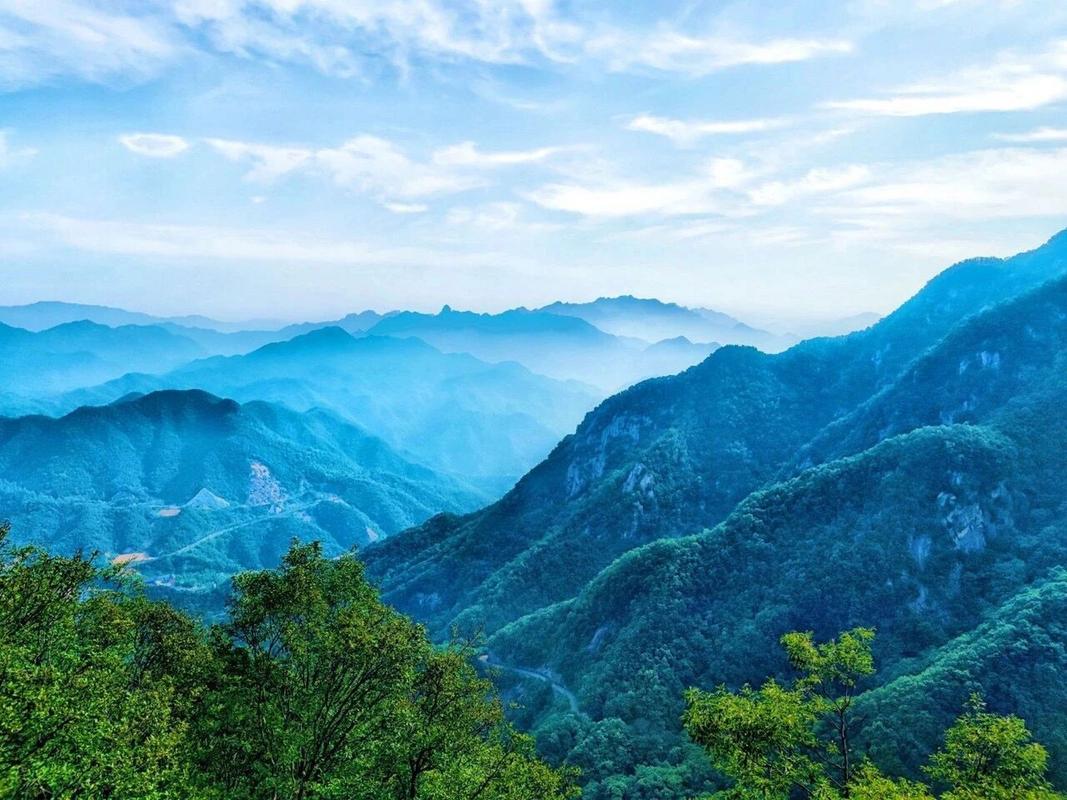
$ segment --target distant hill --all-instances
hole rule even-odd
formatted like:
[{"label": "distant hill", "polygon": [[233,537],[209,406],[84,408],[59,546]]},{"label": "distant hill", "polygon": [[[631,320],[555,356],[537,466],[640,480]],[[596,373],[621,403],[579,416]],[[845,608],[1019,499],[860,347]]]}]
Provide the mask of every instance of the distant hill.
[{"label": "distant hill", "polygon": [[615,391],[643,378],[680,371],[698,361],[714,348],[709,346],[696,353],[691,350],[665,349],[646,357],[647,342],[613,335],[576,316],[518,309],[492,314],[456,311],[446,305],[437,315],[403,312],[386,317],[369,330],[369,334],[419,338],[446,352],[465,352],[490,362],[515,361],[538,373],[560,379],[573,379],[596,385],[606,391]]},{"label": "distant hill", "polygon": [[604,297],[585,303],[571,303],[557,302],[538,309],[543,312],[583,319],[604,331],[619,336],[639,338],[651,342],[681,337],[697,342],[716,342],[720,344],[741,344],[754,346],[767,352],[779,352],[794,343],[797,339],[754,328],[728,315],[708,309],[690,308],[653,299],[643,299],[627,295],[612,298]]},{"label": "distant hill", "polygon": [[271,320],[249,320],[241,322],[224,322],[199,315],[164,317],[107,306],[50,301],[41,301],[23,305],[0,306],[0,323],[35,331],[39,331],[69,322],[88,321],[111,327],[130,325],[158,325],[166,323],[188,328],[198,328],[224,332],[278,329],[284,324]]},{"label": "distant hill", "polygon": [[37,332],[0,324],[0,361],[4,366],[5,388],[10,395],[8,402],[0,401],[0,413],[11,406],[40,396],[59,393],[109,380],[130,371],[166,371],[205,355],[206,350],[193,340],[156,325],[124,325],[114,328],[86,321],[66,323]]},{"label": "distant hill", "polygon": [[200,360],[161,376],[132,375],[61,398],[54,410],[62,412],[81,405],[105,403],[129,393],[165,388],[200,389],[241,401],[263,399],[301,410],[324,407],[378,435],[410,458],[493,491],[504,491],[525,469],[545,455],[558,438],[574,428],[595,401],[596,392],[578,383],[566,383],[539,376],[514,363],[490,364],[465,354],[445,354],[420,340],[374,336],[354,337],[340,328],[328,327],[282,342],[267,345],[247,355]]},{"label": "distant hill", "polygon": [[98,407],[82,407],[61,418],[34,416],[0,420],[0,508],[23,537],[59,551],[100,550],[106,557],[130,560],[159,589],[204,592],[236,570],[275,565],[292,537],[321,539],[333,554],[380,539],[443,510],[459,511],[473,507],[483,496],[457,482],[402,458],[385,443],[326,411],[299,413],[263,402],[240,404],[198,390],[157,392]]}]

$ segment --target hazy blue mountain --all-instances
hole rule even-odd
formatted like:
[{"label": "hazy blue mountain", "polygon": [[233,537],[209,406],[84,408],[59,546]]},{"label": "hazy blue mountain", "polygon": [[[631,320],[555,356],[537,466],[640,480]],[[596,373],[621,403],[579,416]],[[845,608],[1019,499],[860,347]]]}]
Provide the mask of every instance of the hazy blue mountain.
[{"label": "hazy blue mountain", "polygon": [[574,379],[593,384],[607,391],[615,391],[645,377],[676,372],[698,362],[711,348],[698,353],[677,351],[646,354],[647,342],[624,338],[607,333],[577,317],[517,308],[494,315],[452,310],[446,305],[438,315],[402,312],[382,320],[370,330],[370,334],[419,338],[446,352],[465,352],[490,362],[516,361],[535,372],[559,379]]},{"label": "hazy blue mountain", "polygon": [[642,363],[652,375],[669,375],[679,372],[701,362],[718,348],[718,344],[695,343],[683,336],[663,340],[650,345],[643,350]]},{"label": "hazy blue mountain", "polygon": [[[86,321],[113,328],[125,326],[144,326],[161,327],[177,335],[195,342],[203,348],[203,354],[230,355],[245,353],[270,342],[282,340],[331,323],[308,323],[303,325],[287,326],[272,320],[250,320],[246,322],[225,322],[198,315],[163,317],[112,307],[51,301],[42,301],[25,305],[0,307],[0,323],[33,331],[41,331],[69,323]],[[367,319],[367,326],[379,317],[371,311],[362,315],[351,315],[344,320]]]},{"label": "hazy blue mountain", "polygon": [[239,569],[274,565],[293,537],[321,539],[334,553],[384,537],[440,511],[469,509],[483,496],[458,483],[403,458],[381,440],[323,410],[301,413],[263,402],[240,404],[196,390],[156,392],[97,407],[82,407],[61,418],[34,416],[0,420],[0,515],[11,520],[22,538],[44,544],[58,552],[99,549],[107,558],[132,559],[151,582],[184,590],[206,590]]},{"label": "hazy blue mountain", "polygon": [[571,303],[557,302],[544,307],[539,311],[583,319],[606,332],[625,337],[635,337],[651,342],[681,337],[697,342],[710,342],[751,345],[768,352],[777,352],[794,343],[796,338],[778,335],[752,327],[728,315],[708,309],[686,307],[653,299],[643,299],[627,295],[610,298],[603,297],[589,303]]},{"label": "hazy blue mountain", "polygon": [[537,375],[515,363],[489,364],[466,354],[444,354],[419,339],[400,339],[378,336],[354,337],[337,327],[319,329],[287,341],[270,344],[244,356],[205,358],[162,376],[131,375],[63,398],[58,410],[111,401],[130,392],[143,392],[161,388],[199,388],[240,401],[260,399],[279,402],[298,410],[325,407],[373,432],[410,457],[440,471],[466,478],[494,492],[506,489],[526,469],[545,455],[560,436],[573,429],[596,400],[594,392],[581,384],[560,382]]},{"label": "hazy blue mountain", "polygon": [[[1067,491],[1060,478],[1067,467],[1067,426],[1058,410],[1066,403],[1067,234],[1036,250],[1010,259],[965,261],[939,275],[908,303],[870,329],[841,338],[807,341],[779,355],[726,346],[680,376],[647,381],[606,401],[500,501],[473,515],[441,515],[366,552],[369,571],[382,583],[385,597],[443,634],[452,625],[489,631],[493,661],[551,675],[591,717],[573,714],[549,692],[524,689],[525,721],[537,725],[542,743],[584,767],[582,748],[598,737],[624,735],[631,761],[593,770],[590,796],[624,784],[638,767],[678,757],[677,721],[683,687],[756,680],[775,669],[775,638],[788,629],[815,629],[821,637],[857,624],[876,625],[887,680],[932,648],[946,646],[982,622],[984,615],[1067,559]],[[1067,728],[1062,714],[1039,737]],[[933,709],[938,723],[959,709]],[[992,672],[973,678],[993,683]]]},{"label": "hazy blue mountain", "polygon": [[113,328],[86,321],[65,323],[36,333],[0,324],[0,361],[4,366],[5,389],[13,399],[0,410],[10,410],[11,406],[40,397],[106,381],[132,370],[166,371],[205,355],[205,350],[194,341],[158,326],[128,325]]},{"label": "hazy blue mountain", "polygon": [[325,327],[338,327],[351,334],[361,333],[367,331],[384,318],[399,312],[394,312],[384,315],[369,310],[349,314],[340,319],[326,322],[317,322],[311,321],[288,325],[277,331],[279,341],[292,338]]},{"label": "hazy blue mountain", "polygon": [[200,315],[192,315],[164,317],[107,306],[51,301],[41,301],[23,305],[0,306],[0,323],[35,331],[39,331],[69,322],[88,321],[111,327],[130,325],[157,325],[165,323],[188,328],[198,328],[226,332],[257,330],[261,331],[278,329],[285,324],[274,320],[249,320],[238,322],[224,322]]}]

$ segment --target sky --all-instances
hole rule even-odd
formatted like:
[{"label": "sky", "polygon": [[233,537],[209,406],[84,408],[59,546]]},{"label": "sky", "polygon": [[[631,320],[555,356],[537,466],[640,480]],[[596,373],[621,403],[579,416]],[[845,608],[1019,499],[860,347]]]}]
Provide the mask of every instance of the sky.
[{"label": "sky", "polygon": [[890,310],[948,264],[974,255],[1004,256],[1037,246],[1067,225],[1067,4],[1060,0],[822,0],[723,2],[511,0],[0,0],[0,305],[49,299],[108,304],[163,314],[202,313],[224,318],[324,319],[361,309],[459,307],[486,311],[627,293],[727,311],[754,321],[829,318]]}]

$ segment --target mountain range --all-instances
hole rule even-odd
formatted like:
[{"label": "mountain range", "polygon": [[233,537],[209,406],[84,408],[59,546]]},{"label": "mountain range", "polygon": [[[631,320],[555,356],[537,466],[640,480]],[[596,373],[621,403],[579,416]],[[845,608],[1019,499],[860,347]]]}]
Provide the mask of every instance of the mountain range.
[{"label": "mountain range", "polygon": [[548,313],[582,319],[604,331],[618,336],[631,337],[653,342],[682,336],[692,341],[750,345],[772,353],[782,350],[798,341],[795,336],[774,334],[748,325],[724,313],[705,308],[688,308],[676,304],[626,295],[612,298],[603,297],[591,302],[577,303],[556,302],[539,309]]},{"label": "mountain range", "polygon": [[369,335],[418,338],[445,352],[463,352],[492,363],[512,361],[522,364],[534,372],[562,380],[578,380],[598,387],[605,392],[613,392],[646,377],[676,372],[702,360],[719,345],[714,341],[696,344],[681,336],[672,340],[676,346],[665,346],[654,338],[655,345],[641,339],[611,334],[577,316],[521,309],[492,314],[455,311],[446,305],[437,315],[404,312],[388,316],[369,329]]},{"label": "mountain range", "polygon": [[112,325],[67,319],[86,310],[53,305],[1,309],[0,344],[11,377],[0,406],[15,417],[0,420],[0,503],[22,537],[62,551],[88,547],[138,570],[152,588],[210,616],[220,610],[225,578],[237,570],[274,565],[291,537],[322,540],[332,555],[355,545],[387,602],[423,623],[434,638],[480,636],[482,665],[504,689],[515,720],[534,733],[543,756],[581,768],[585,798],[643,800],[696,796],[721,785],[680,730],[683,690],[789,677],[776,643],[787,630],[809,630],[822,640],[854,626],[876,627],[877,677],[860,686],[860,747],[890,772],[914,776],[971,693],[979,690],[996,712],[1022,714],[1050,752],[1053,783],[1067,786],[1067,629],[1062,622],[1067,603],[1067,427],[1061,411],[1067,401],[1067,232],[1011,259],[974,259],[949,267],[888,317],[842,322],[853,333],[796,342],[710,310],[624,297],[483,314],[462,311],[357,313],[337,321],[241,331],[197,319],[132,318],[90,307]]},{"label": "mountain range", "polygon": [[132,392],[147,392],[163,389],[201,389],[239,401],[268,400],[301,411],[322,407],[374,433],[414,460],[494,492],[503,491],[530,465],[544,456],[564,431],[572,429],[595,400],[596,392],[580,384],[555,381],[533,373],[516,363],[490,364],[465,354],[445,354],[420,340],[373,336],[354,336],[338,327],[328,327],[265,346],[247,355],[202,359],[161,375],[130,374],[116,380],[58,398],[55,406],[63,412],[82,405],[107,403]]},{"label": "mountain range", "polygon": [[[1067,644],[1056,611],[1062,603],[1067,494],[1062,485],[1067,428],[1058,410],[1067,398],[1062,354],[1067,346],[1067,233],[1040,248],[1007,260],[977,259],[949,268],[895,312],[867,330],[838,338],[806,341],[776,356],[743,347],[724,347],[680,375],[647,381],[606,400],[501,500],[473,515],[442,515],[365,551],[369,573],[380,582],[386,599],[443,636],[453,627],[487,633],[487,660],[505,673],[544,749],[585,769],[586,796],[681,796],[711,787],[678,733],[682,691],[689,685],[741,684],[778,671],[776,639],[787,630],[814,630],[821,639],[858,624],[877,627],[881,683],[862,699],[889,719],[867,739],[913,774],[971,690],[982,689],[999,707],[1027,716],[1059,766],[1067,762],[1067,705],[1048,702]],[[987,648],[972,663],[964,658],[991,629],[1004,642],[1037,641],[1015,657]],[[893,693],[936,695],[941,703],[921,705],[923,719],[908,718]],[[625,753],[605,744],[622,737]]]}]

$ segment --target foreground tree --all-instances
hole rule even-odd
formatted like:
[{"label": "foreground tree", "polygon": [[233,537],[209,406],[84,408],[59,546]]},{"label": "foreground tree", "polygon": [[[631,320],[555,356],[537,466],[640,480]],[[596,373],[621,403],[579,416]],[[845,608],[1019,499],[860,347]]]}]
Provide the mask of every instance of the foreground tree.
[{"label": "foreground tree", "polygon": [[[789,687],[769,679],[759,690],[746,686],[736,693],[722,686],[710,692],[692,689],[686,695],[687,706],[683,720],[690,737],[705,748],[715,768],[732,781],[732,787],[714,795],[722,800],[788,800],[799,797],[821,800],[934,800],[934,792],[922,783],[889,777],[855,753],[852,735],[856,727],[854,707],[859,681],[875,672],[871,649],[874,631],[858,627],[827,643],[815,643],[811,633],[789,633],[780,640],[798,676]],[[932,756],[926,771],[936,783],[946,788],[941,800],[1063,800],[1063,796],[1053,791],[1046,780],[1047,752],[1032,739],[1021,719],[990,714],[979,696],[973,696],[967,710],[946,733],[944,747]]]},{"label": "foreground tree", "polygon": [[197,798],[183,750],[188,720],[199,696],[193,681],[200,657],[207,653],[196,624],[164,605],[149,602],[126,585],[115,570],[97,568],[89,557],[54,558],[38,549],[10,547],[8,526],[0,524],[0,797]]},{"label": "foreground tree", "polygon": [[327,560],[318,544],[294,545],[278,570],[246,573],[235,578],[229,623],[215,632],[215,649],[221,668],[217,683],[205,694],[206,711],[193,739],[202,744],[195,757],[201,772],[229,798],[348,798],[352,800],[389,800],[405,798],[553,800],[574,795],[569,775],[550,769],[535,757],[530,740],[509,727],[490,682],[479,678],[471,664],[472,649],[461,645],[439,650],[429,644],[422,629],[380,602],[354,555]]},{"label": "foreground tree", "polygon": [[209,631],[166,604],[150,602],[120,568],[100,567],[93,557],[56,558],[38,549],[11,547],[6,526],[0,526],[0,797],[231,800],[326,800],[562,800],[576,795],[571,774],[552,769],[536,757],[530,739],[509,727],[491,684],[474,672],[470,647],[433,648],[420,628],[381,603],[354,556],[326,560],[317,545],[294,545],[279,570],[250,573],[235,578],[230,622]]},{"label": "foreground tree", "polygon": [[948,800],[1045,800],[1062,797],[1053,791],[1045,778],[1048,757],[1045,747],[1033,741],[1024,721],[1014,716],[999,716],[988,712],[981,696],[972,694],[966,711],[946,733],[944,746],[932,756],[926,771],[936,782],[952,787],[942,797]]}]

